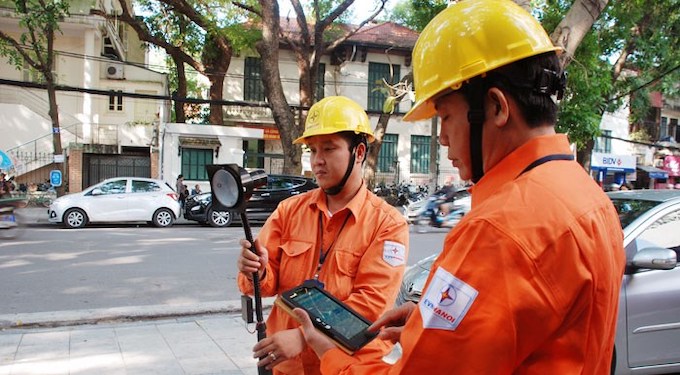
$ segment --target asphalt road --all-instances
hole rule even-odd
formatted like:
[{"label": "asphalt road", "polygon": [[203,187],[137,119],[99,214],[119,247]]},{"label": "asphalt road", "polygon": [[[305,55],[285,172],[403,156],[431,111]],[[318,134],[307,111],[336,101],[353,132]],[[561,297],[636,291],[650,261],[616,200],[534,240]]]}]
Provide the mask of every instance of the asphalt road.
[{"label": "asphalt road", "polygon": [[[0,314],[26,313],[152,305],[185,305],[208,302],[237,300],[241,297],[235,283],[236,275],[235,258],[239,249],[238,240],[244,237],[242,227],[217,228],[205,227],[191,222],[182,221],[170,228],[155,228],[144,225],[102,225],[70,230],[50,224],[34,224],[29,226],[20,239],[0,243]],[[424,233],[411,232],[409,265],[439,250],[447,231],[439,229]],[[260,228],[257,224],[251,228],[256,236]]]}]

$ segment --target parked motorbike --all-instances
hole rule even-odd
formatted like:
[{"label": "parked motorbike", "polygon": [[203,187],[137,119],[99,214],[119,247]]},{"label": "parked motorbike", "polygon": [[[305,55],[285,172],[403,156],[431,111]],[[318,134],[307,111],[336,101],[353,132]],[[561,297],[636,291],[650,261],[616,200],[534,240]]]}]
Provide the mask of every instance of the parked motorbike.
[{"label": "parked motorbike", "polygon": [[21,224],[21,220],[20,216],[16,211],[17,208],[26,207],[27,201],[22,198],[9,198],[0,200],[0,239],[14,239],[21,235],[23,231],[23,227]]}]

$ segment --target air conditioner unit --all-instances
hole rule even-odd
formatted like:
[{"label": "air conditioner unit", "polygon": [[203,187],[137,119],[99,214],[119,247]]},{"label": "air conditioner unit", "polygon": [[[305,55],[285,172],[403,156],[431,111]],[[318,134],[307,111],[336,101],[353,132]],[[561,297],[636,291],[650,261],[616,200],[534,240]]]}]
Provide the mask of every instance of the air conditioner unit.
[{"label": "air conditioner unit", "polygon": [[109,79],[124,79],[124,67],[122,64],[116,63],[108,63],[106,66],[106,77]]}]

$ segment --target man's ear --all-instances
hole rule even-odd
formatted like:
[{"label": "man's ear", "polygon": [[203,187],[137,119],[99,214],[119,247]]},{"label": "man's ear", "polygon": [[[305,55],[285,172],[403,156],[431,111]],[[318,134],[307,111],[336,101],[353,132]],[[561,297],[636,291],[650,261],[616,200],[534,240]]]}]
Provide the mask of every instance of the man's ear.
[{"label": "man's ear", "polygon": [[363,163],[367,157],[367,145],[363,142],[359,142],[359,143],[356,147],[356,160],[354,160],[360,162],[358,163]]},{"label": "man's ear", "polygon": [[496,87],[492,87],[487,92],[486,115],[488,120],[489,118],[496,127],[503,127],[508,122],[510,107],[508,98],[504,92]]}]

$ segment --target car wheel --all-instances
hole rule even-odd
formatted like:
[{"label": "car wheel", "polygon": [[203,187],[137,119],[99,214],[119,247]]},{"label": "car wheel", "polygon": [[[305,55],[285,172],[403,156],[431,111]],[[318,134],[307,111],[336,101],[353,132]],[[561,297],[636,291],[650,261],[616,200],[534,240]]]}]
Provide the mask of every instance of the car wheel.
[{"label": "car wheel", "polygon": [[165,208],[159,208],[154,214],[152,219],[153,223],[156,227],[168,227],[173,224],[175,219],[173,213],[169,209]]},{"label": "car wheel", "polygon": [[77,228],[82,228],[87,224],[88,218],[85,212],[78,208],[73,208],[66,211],[63,217],[63,222],[64,226],[70,229]]},{"label": "car wheel", "polygon": [[215,211],[211,209],[208,213],[208,222],[211,226],[216,227],[224,227],[230,225],[233,219],[232,211]]}]

